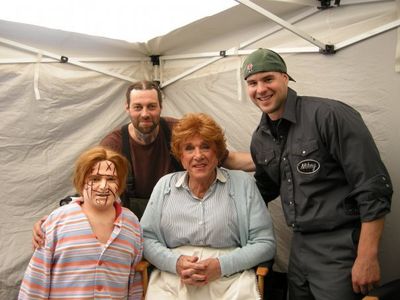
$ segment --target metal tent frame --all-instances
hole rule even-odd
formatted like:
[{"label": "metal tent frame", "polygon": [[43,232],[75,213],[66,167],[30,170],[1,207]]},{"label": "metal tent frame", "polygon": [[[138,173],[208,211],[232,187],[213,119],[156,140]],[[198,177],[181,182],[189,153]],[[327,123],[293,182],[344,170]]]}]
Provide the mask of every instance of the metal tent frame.
[{"label": "metal tent frame", "polygon": [[[281,30],[285,29],[291,32],[310,43],[311,45],[307,47],[303,47],[279,49],[272,49],[280,53],[318,53],[331,55],[342,49],[369,38],[395,28],[400,27],[400,18],[368,31],[335,44],[326,44],[293,25],[300,21],[308,18],[313,15],[318,13],[327,8],[334,9],[338,9],[338,6],[326,6],[326,1],[330,2],[330,0],[274,0],[276,1],[289,2],[309,6],[309,8],[288,20],[283,19],[249,0],[234,0],[237,2],[261,14],[270,20],[277,24],[277,25],[267,31],[239,44],[239,46],[217,52],[208,52],[179,55],[153,55],[149,57],[132,57],[124,58],[116,57],[112,58],[108,57],[82,58],[66,57],[62,55],[33,47],[7,39],[0,37],[0,43],[6,44],[12,47],[18,48],[36,54],[36,58],[23,58],[10,60],[4,59],[0,60],[0,63],[39,63],[44,62],[67,63],[130,82],[134,81],[137,79],[88,64],[87,62],[99,61],[120,62],[126,61],[133,62],[152,62],[153,66],[153,80],[159,81],[161,87],[166,87],[181,79],[186,77],[226,57],[245,55],[251,53],[254,49],[244,49],[260,40],[269,36]],[[162,66],[165,61],[173,60],[192,59],[190,58],[208,58],[207,60],[197,65],[170,79],[163,81]],[[348,0],[339,5],[353,5],[384,1],[391,2],[396,0]],[[325,1],[325,6],[318,6],[317,3]]]}]

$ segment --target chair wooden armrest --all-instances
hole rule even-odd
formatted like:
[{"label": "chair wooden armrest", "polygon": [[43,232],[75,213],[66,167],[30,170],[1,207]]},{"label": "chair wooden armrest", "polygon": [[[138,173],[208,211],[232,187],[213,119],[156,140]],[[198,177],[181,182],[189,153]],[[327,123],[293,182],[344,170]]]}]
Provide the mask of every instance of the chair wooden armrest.
[{"label": "chair wooden armrest", "polygon": [[142,260],[135,266],[135,270],[136,272],[140,272],[142,274],[143,292],[143,300],[145,296],[147,291],[147,290],[149,278],[148,269],[150,267],[150,263],[148,261],[144,260]]},{"label": "chair wooden armrest", "polygon": [[257,266],[256,271],[258,287],[260,293],[261,299],[264,299],[264,288],[265,276],[267,276],[267,275],[272,268],[273,262],[273,260],[272,260],[261,263]]},{"label": "chair wooden armrest", "polygon": [[396,300],[400,299],[400,279],[396,279],[396,280],[391,281],[379,287],[375,288],[371,291],[361,300]]}]

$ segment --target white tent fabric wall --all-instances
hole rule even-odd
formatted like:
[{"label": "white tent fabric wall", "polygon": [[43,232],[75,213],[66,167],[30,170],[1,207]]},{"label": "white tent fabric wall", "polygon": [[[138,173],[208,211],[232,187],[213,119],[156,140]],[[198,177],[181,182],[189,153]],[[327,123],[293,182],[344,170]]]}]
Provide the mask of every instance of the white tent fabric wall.
[{"label": "white tent fabric wall", "polygon": [[[0,211],[1,256],[0,285],[0,299],[15,299],[18,291],[18,286],[31,253],[31,229],[34,222],[58,206],[58,201],[67,195],[74,193],[71,183],[72,167],[77,155],[91,145],[97,144],[106,132],[127,122],[128,118],[124,112],[125,92],[128,82],[66,64],[42,63],[39,67],[38,89],[40,93],[40,99],[35,99],[34,82],[35,64],[10,64],[0,65],[0,92],[1,96],[0,107],[1,124],[0,129],[0,158],[1,170],[0,174],[2,207]],[[110,68],[133,76],[137,65],[125,63],[124,65],[113,64]]]},{"label": "white tent fabric wall", "polygon": [[[395,154],[399,149],[398,141],[399,135],[396,130],[398,105],[397,97],[400,93],[400,75],[395,72],[395,51],[397,43],[397,29],[392,30],[343,49],[333,55],[324,55],[317,53],[300,53],[282,54],[286,60],[290,73],[298,82],[290,84],[301,95],[312,95],[342,100],[359,110],[374,137],[391,174],[395,190],[392,212],[387,218],[381,256],[383,275],[383,280],[400,277],[400,272],[394,265],[400,266],[400,259],[393,255],[400,249],[399,226],[398,219],[400,206],[396,200],[399,166]],[[225,58],[202,69],[166,88],[165,112],[179,112],[178,116],[188,111],[204,111],[214,116],[226,129],[229,145],[236,150],[246,150],[252,132],[257,125],[261,114],[247,98],[244,87],[240,90],[242,83],[238,70],[243,59],[235,56]],[[324,11],[298,23],[314,36],[335,43],[348,39],[397,18],[396,3],[371,3],[361,6],[351,6]],[[278,253],[274,267],[279,271],[285,271],[287,267],[288,248],[291,234],[284,221],[279,201],[275,200],[269,207],[272,211],[278,238]],[[310,47],[303,40],[288,31],[282,30],[275,34],[259,41],[247,48],[274,47],[284,52],[292,52],[295,47],[301,51]],[[251,39],[251,32],[243,30],[239,32],[228,32],[226,40],[219,35],[210,42],[195,44],[191,50],[188,45],[179,49],[184,53],[205,52],[206,50],[217,51],[213,42],[222,45],[225,40],[233,44],[226,44],[224,49],[228,49],[245,40]],[[189,67],[198,65],[211,58],[192,58],[192,64],[187,60],[167,60],[163,65],[163,80],[167,81],[183,72]],[[271,23],[252,24],[253,35],[259,34],[272,27]],[[162,42],[158,45],[162,48]]]},{"label": "white tent fabric wall", "polygon": [[[31,255],[31,227],[36,220],[58,206],[58,200],[73,191],[70,181],[73,161],[83,149],[98,142],[104,134],[127,121],[123,106],[127,81],[72,65],[46,62],[35,63],[38,56],[0,42],[0,162],[1,166],[0,183],[2,209],[0,213],[0,254],[0,299],[15,299],[22,276]],[[333,55],[325,55],[314,52],[304,53],[286,53],[294,47],[314,48],[284,29],[252,45],[247,48],[274,47],[281,49],[291,74],[298,82],[290,84],[298,93],[339,99],[358,109],[369,127],[392,177],[395,193],[393,198],[392,213],[387,217],[381,252],[383,282],[400,277],[400,257],[396,255],[400,248],[399,222],[400,210],[399,198],[400,164],[397,158],[400,151],[399,120],[397,114],[399,107],[397,99],[400,93],[400,75],[395,72],[395,61],[397,30],[393,29],[345,48]],[[228,13],[223,13],[224,19],[208,18],[151,41],[147,44],[134,44],[32,27],[0,21],[0,37],[12,40],[57,54],[98,60],[90,65],[136,79],[151,78],[152,69],[147,56],[153,54],[169,55],[213,51],[234,47],[275,26],[255,13],[235,7],[231,11],[238,14],[230,17],[244,23],[242,28],[236,28],[234,23],[227,27]],[[247,98],[239,70],[243,56],[234,56],[225,58],[165,87],[164,115],[179,117],[188,112],[197,111],[209,113],[225,128],[229,146],[234,150],[248,150],[252,132],[259,122],[260,112]],[[396,2],[385,2],[337,8],[318,13],[298,23],[308,32],[325,41],[336,43],[396,18]],[[279,201],[275,200],[270,206],[273,216],[279,244],[276,268],[281,271],[286,270],[290,232],[283,219]],[[161,77],[164,82],[208,59],[161,60]],[[33,63],[11,63],[28,57]],[[241,17],[255,19],[256,23],[244,22]],[[206,29],[221,24],[214,32]],[[290,17],[296,14],[290,11]]]}]

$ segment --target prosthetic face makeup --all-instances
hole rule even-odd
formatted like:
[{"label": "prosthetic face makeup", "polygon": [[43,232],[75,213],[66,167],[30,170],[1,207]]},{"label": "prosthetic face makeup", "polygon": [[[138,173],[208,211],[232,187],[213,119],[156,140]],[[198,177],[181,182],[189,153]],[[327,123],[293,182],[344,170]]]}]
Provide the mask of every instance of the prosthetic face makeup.
[{"label": "prosthetic face makeup", "polygon": [[114,164],[111,161],[106,160],[96,163],[94,166],[91,173],[87,177],[84,189],[83,194],[84,201],[93,206],[100,208],[106,208],[112,206],[117,197],[118,193],[119,186],[118,182],[117,171]]}]

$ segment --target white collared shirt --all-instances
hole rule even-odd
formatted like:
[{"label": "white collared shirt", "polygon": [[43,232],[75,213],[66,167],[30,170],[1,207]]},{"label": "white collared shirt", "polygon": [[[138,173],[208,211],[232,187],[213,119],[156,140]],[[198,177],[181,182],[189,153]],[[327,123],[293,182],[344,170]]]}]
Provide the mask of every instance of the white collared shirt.
[{"label": "white collared shirt", "polygon": [[240,245],[237,213],[234,201],[229,195],[229,189],[226,178],[222,170],[217,167],[217,174],[216,178],[202,199],[195,197],[190,190],[188,184],[188,175],[186,171],[181,177],[176,179],[176,182],[170,185],[174,188],[164,201],[161,219],[161,229],[168,247],[173,248],[184,245],[203,246],[218,248],[236,247]]}]

